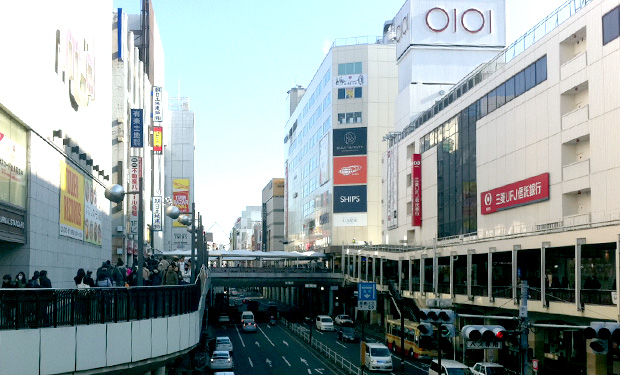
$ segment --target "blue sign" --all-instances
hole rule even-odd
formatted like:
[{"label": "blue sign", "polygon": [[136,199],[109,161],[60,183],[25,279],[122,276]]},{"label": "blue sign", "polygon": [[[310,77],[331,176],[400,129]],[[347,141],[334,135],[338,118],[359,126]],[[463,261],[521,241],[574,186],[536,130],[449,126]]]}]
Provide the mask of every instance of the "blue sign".
[{"label": "blue sign", "polygon": [[350,186],[334,186],[334,196],[333,213],[342,213],[367,212],[367,185],[352,185]]},{"label": "blue sign", "polygon": [[376,301],[377,297],[376,294],[376,283],[358,283],[358,301]]},{"label": "blue sign", "polygon": [[143,109],[131,109],[131,147],[142,148],[143,146]]},{"label": "blue sign", "polygon": [[359,128],[335,129],[333,131],[333,156],[340,156],[363,155],[367,154],[367,127],[357,127]]}]

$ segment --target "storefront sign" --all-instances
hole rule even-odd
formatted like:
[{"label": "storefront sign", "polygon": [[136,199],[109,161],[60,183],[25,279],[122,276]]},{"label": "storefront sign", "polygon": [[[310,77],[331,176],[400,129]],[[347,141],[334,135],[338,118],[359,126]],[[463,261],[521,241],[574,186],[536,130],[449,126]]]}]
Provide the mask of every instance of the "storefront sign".
[{"label": "storefront sign", "polygon": [[163,122],[163,108],[162,104],[163,98],[162,87],[153,86],[153,122]]},{"label": "storefront sign", "polygon": [[333,213],[367,212],[367,185],[354,185],[352,186],[334,186],[334,204]]},{"label": "storefront sign", "polygon": [[386,180],[387,184],[387,225],[388,229],[394,228],[398,226],[398,145],[396,143],[387,150],[387,178]]},{"label": "storefront sign", "polygon": [[162,219],[163,221],[162,212],[162,208],[163,204],[162,197],[160,196],[154,196],[153,199],[153,207],[152,230],[155,231],[162,231],[163,227],[163,226]]},{"label": "storefront sign", "polygon": [[131,147],[135,147],[139,148],[143,147],[143,109],[131,109]]},{"label": "storefront sign", "polygon": [[334,185],[365,184],[367,181],[367,156],[354,156],[350,157],[336,157],[333,159],[334,169]]},{"label": "storefront sign", "polygon": [[336,77],[334,83],[336,88],[353,87],[358,87],[365,86],[367,81],[367,76],[363,74],[354,74],[352,75],[341,75]]},{"label": "storefront sign", "polygon": [[367,127],[357,127],[359,128],[335,129],[333,131],[333,156],[342,156],[363,155],[367,154]]},{"label": "storefront sign", "polygon": [[154,128],[153,126],[153,150],[155,154],[160,155],[162,154],[163,146],[163,127],[159,126],[155,126]]},{"label": "storefront sign", "polygon": [[421,168],[421,154],[413,154],[412,157],[412,226],[418,226],[418,227],[422,225],[422,201],[421,196],[422,192],[421,177],[422,173]]},{"label": "storefront sign", "polygon": [[[128,191],[139,191],[139,178],[142,177],[142,158],[137,156],[130,156],[129,186]],[[129,194],[130,230],[129,234],[134,235],[138,235],[139,231],[138,232],[139,200],[139,194]]]},{"label": "storefront sign", "polygon": [[[173,179],[173,204],[179,209],[181,213],[190,213],[190,179]],[[185,226],[177,221],[173,221],[173,226],[178,227],[183,227]]]},{"label": "storefront sign", "polygon": [[490,214],[499,211],[547,200],[549,199],[549,173],[546,173],[533,177],[481,193],[481,215]]},{"label": "storefront sign", "polygon": [[23,210],[8,206],[0,203],[0,240],[18,243],[26,244],[26,212]]},{"label": "storefront sign", "polygon": [[333,227],[344,227],[363,226],[367,226],[367,213],[344,213],[340,214],[333,214]]},{"label": "storefront sign", "polygon": [[77,172],[77,170],[68,165],[63,159],[60,164],[60,169],[61,173],[60,180],[60,235],[80,240],[84,240],[84,179],[83,175]]},{"label": "storefront sign", "polygon": [[100,194],[101,192],[101,188],[98,184],[94,183],[92,179],[88,178],[84,178],[85,217],[84,224],[84,241],[90,243],[101,246],[102,244],[102,230],[101,226],[102,222],[102,212],[100,206],[101,198]]}]

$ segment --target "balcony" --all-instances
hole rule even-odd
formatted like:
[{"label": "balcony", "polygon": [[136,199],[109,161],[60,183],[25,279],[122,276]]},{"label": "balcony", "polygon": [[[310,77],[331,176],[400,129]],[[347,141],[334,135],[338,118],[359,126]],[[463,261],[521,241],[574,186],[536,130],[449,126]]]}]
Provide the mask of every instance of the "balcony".
[{"label": "balcony", "polygon": [[569,164],[563,166],[563,181],[568,181],[582,177],[590,175],[590,159],[585,160]]},{"label": "balcony", "polygon": [[561,79],[563,80],[569,77],[583,69],[585,69],[587,65],[587,52],[583,52],[562,65],[560,73],[561,73]]},{"label": "balcony", "polygon": [[589,105],[585,105],[585,106],[575,109],[568,113],[562,116],[562,130],[566,130],[583,123],[589,120]]}]

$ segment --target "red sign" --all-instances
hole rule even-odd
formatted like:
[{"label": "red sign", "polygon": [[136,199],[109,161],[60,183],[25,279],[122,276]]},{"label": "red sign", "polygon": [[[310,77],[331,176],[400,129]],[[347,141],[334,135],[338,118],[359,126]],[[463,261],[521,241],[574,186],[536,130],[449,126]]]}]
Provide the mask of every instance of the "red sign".
[{"label": "red sign", "polygon": [[153,150],[155,154],[160,154],[162,153],[163,145],[163,127],[159,126],[155,126],[154,128],[153,126]]},{"label": "red sign", "polygon": [[546,173],[533,177],[485,192],[481,193],[481,214],[483,215],[524,205],[535,203],[549,199],[549,173]]},{"label": "red sign", "polygon": [[534,371],[538,371],[538,367],[539,363],[538,359],[533,359],[532,362],[532,367]]},{"label": "red sign", "polygon": [[184,213],[188,213],[190,212],[189,207],[189,191],[180,191],[176,192],[173,192],[173,205],[179,208],[180,212]]},{"label": "red sign", "polygon": [[367,184],[367,156],[352,156],[348,157],[333,157],[334,173],[334,185],[363,184]]},{"label": "red sign", "polygon": [[421,154],[413,154],[412,157],[412,222],[412,226],[416,226],[420,227],[422,224],[422,201],[421,197],[422,193],[421,176]]}]

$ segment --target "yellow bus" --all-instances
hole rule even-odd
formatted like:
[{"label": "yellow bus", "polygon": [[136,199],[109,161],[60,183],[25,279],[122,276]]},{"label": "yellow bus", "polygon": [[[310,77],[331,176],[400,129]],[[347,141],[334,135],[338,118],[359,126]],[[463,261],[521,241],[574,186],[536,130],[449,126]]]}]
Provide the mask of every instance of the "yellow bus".
[{"label": "yellow bus", "polygon": [[[437,357],[437,342],[435,336],[421,336],[418,327],[418,323],[405,319],[404,324],[405,337],[404,344],[405,354],[411,358],[418,359],[432,359]],[[387,324],[385,338],[387,347],[394,352],[401,353],[401,324],[400,319],[388,319]]]}]

